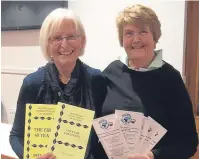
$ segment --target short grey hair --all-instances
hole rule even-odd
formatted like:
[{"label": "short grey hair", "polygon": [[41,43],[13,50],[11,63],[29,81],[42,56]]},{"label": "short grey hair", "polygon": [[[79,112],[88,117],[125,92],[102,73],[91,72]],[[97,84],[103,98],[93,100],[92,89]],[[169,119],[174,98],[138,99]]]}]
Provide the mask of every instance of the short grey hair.
[{"label": "short grey hair", "polygon": [[[40,34],[39,41],[42,52],[44,56],[47,61],[51,61],[51,59],[48,50],[49,43],[49,39],[56,31],[59,27],[62,21],[66,19],[72,20],[75,24],[76,25],[76,29],[80,32],[80,36],[85,38],[85,43],[86,45],[86,37],[84,28],[79,18],[75,13],[68,9],[64,8],[58,8],[54,10],[45,18],[45,19],[42,24],[40,31]],[[84,50],[85,46],[85,44],[82,49],[81,48],[80,56],[84,54]]]}]

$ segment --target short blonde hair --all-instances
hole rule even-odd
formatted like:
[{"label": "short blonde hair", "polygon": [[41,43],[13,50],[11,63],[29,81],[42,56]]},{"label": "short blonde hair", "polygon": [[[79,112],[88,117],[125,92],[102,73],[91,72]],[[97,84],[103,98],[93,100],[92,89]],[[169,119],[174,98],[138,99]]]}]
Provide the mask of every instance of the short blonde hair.
[{"label": "short blonde hair", "polygon": [[49,42],[49,38],[54,34],[61,24],[62,21],[66,19],[72,20],[75,24],[76,25],[76,29],[80,32],[80,36],[85,38],[85,43],[82,49],[81,48],[80,56],[84,54],[84,50],[86,42],[86,37],[84,28],[79,18],[71,10],[64,8],[58,8],[54,10],[45,18],[45,19],[42,24],[40,31],[40,35],[39,40],[41,49],[43,54],[47,61],[51,61],[51,59],[48,50]]},{"label": "short blonde hair", "polygon": [[125,24],[136,24],[140,22],[145,24],[149,28],[153,35],[154,41],[157,43],[161,35],[161,25],[156,14],[152,9],[142,5],[137,5],[139,4],[129,7],[125,8],[122,12],[120,12],[116,20],[117,30],[118,28],[118,33],[120,44],[123,48],[123,28]]}]

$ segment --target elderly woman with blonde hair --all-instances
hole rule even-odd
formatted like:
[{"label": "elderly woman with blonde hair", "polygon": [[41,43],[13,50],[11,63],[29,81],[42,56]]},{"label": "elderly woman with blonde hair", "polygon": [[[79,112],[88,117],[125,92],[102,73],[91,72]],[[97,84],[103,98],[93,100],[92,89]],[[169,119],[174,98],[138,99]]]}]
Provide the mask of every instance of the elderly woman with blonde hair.
[{"label": "elderly woman with blonde hair", "polygon": [[124,49],[126,53],[117,60],[111,63],[103,72],[107,79],[108,83],[108,93],[102,107],[102,114],[106,115],[114,113],[115,109],[139,112],[143,112],[145,116],[149,116],[156,120],[160,124],[167,129],[167,133],[165,135],[153,149],[145,154],[136,154],[129,156],[129,159],[187,159],[196,153],[198,141],[191,101],[180,74],[176,69],[166,62],[162,60],[162,50],[155,50],[157,42],[158,42],[161,35],[161,25],[155,12],[150,8],[140,5],[134,5],[124,9],[117,18],[117,26],[120,44]]},{"label": "elderly woman with blonde hair", "polygon": [[[24,79],[19,95],[14,123],[10,135],[10,143],[13,149],[20,159],[24,158],[23,157],[24,127],[25,121],[25,107],[26,103],[51,104],[56,104],[60,102],[66,103],[77,106],[95,111],[96,118],[100,115],[101,107],[105,97],[106,87],[105,79],[100,70],[92,68],[82,62],[79,58],[84,52],[86,41],[86,37],[83,25],[78,17],[70,10],[63,8],[58,8],[51,12],[45,19],[41,27],[40,34],[40,41],[41,49],[48,62],[46,65],[35,72],[30,74]],[[85,158],[96,158],[98,149],[92,149],[98,145],[98,141],[96,135],[92,133],[88,145]],[[40,157],[42,158],[54,158],[53,154],[47,154]]]}]

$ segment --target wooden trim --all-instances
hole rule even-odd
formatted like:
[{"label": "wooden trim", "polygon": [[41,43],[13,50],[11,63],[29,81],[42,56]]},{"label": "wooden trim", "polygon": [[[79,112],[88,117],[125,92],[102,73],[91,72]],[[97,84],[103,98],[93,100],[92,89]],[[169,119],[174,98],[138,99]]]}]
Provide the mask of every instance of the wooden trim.
[{"label": "wooden trim", "polygon": [[198,144],[197,151],[193,157],[190,158],[192,159],[199,159],[199,146]]},{"label": "wooden trim", "polygon": [[199,116],[197,116],[196,118],[195,116],[196,127],[198,134],[199,137]]},{"label": "wooden trim", "polygon": [[194,115],[196,116],[197,114],[198,93],[198,77],[199,57],[199,41],[198,37],[199,33],[199,23],[198,19],[199,11],[199,2],[195,1],[187,1],[187,18],[186,37],[185,61],[185,72],[186,82],[186,86],[190,95],[193,106]]},{"label": "wooden trim", "polygon": [[1,155],[1,159],[15,159],[15,158],[2,154]]},{"label": "wooden trim", "polygon": [[[196,114],[199,112],[198,108],[199,109],[198,105],[199,101],[199,28],[198,31],[198,45],[197,56],[197,60],[196,75],[196,88],[195,92],[196,98],[195,97],[196,111],[197,111],[195,115],[199,115],[199,114]],[[199,11],[199,8],[198,9]]]},{"label": "wooden trim", "polygon": [[[196,117],[195,118],[196,126],[198,134],[199,137],[199,116],[198,116]],[[199,144],[197,150],[197,151],[193,157],[190,158],[192,159],[199,159]]]},{"label": "wooden trim", "polygon": [[1,74],[6,74],[21,75],[27,75],[37,70],[35,69],[21,68],[1,68]]}]

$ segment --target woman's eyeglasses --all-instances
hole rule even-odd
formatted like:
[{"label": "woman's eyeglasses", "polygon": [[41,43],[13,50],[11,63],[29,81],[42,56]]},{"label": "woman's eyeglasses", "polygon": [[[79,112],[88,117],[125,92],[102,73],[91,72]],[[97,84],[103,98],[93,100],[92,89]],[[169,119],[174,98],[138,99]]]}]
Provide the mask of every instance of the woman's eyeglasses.
[{"label": "woman's eyeglasses", "polygon": [[63,41],[65,38],[67,42],[73,42],[77,40],[80,36],[81,35],[73,35],[69,36],[56,36],[48,38],[52,41],[52,44],[56,45],[60,45]]}]

